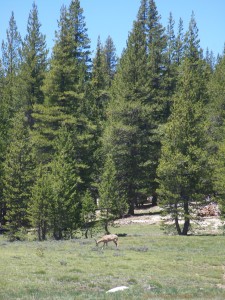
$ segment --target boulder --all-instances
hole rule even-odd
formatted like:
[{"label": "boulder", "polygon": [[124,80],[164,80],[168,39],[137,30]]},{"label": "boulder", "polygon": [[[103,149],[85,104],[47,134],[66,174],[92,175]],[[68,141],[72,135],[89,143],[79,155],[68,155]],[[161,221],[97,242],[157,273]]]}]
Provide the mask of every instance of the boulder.
[{"label": "boulder", "polygon": [[129,288],[125,286],[118,286],[120,287],[116,287],[107,291],[106,293],[110,293],[120,291],[122,291]]}]

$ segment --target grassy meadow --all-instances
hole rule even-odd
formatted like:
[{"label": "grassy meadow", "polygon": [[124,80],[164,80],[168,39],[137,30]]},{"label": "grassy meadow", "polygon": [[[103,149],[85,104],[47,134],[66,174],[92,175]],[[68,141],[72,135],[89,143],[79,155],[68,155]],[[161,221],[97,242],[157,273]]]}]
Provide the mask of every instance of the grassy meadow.
[{"label": "grassy meadow", "polygon": [[[225,299],[225,236],[215,236],[206,235],[198,236],[170,236],[163,234],[158,225],[133,224],[135,225],[124,225],[117,228],[112,228],[111,232],[120,234],[118,250],[113,243],[109,243],[107,248],[103,250],[101,246],[96,247],[94,239],[76,239],[65,241],[51,241],[39,242],[35,241],[25,242],[9,242],[1,235],[0,240],[0,299],[4,300],[23,299],[55,299],[63,299],[67,300],[78,299]],[[112,288],[125,285],[130,289],[114,293],[105,293]]]}]

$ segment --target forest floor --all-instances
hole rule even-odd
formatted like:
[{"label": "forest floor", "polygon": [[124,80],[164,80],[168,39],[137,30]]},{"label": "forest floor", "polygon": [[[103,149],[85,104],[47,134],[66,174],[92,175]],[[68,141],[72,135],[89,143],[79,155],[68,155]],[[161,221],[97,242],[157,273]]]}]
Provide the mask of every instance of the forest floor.
[{"label": "forest floor", "polygon": [[[113,223],[120,225],[138,224],[149,225],[159,225],[163,223],[163,221],[171,225],[171,221],[166,217],[161,214],[162,210],[159,206],[152,207],[149,205],[145,205],[140,208],[135,209],[135,216],[129,216],[117,220]],[[207,217],[202,217],[192,221],[193,228],[192,233],[197,234],[202,234],[207,232],[209,234],[224,234],[224,222],[220,216],[211,216]]]}]

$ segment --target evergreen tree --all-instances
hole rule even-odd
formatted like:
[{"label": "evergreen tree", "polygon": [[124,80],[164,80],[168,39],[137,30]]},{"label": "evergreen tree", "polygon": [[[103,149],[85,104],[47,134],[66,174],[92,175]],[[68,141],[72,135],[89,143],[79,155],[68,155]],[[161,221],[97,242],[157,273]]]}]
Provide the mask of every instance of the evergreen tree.
[{"label": "evergreen tree", "polygon": [[165,113],[166,119],[170,114],[170,113],[172,102],[171,104],[172,97],[176,88],[177,78],[178,73],[177,69],[178,65],[176,61],[176,39],[174,29],[175,22],[173,18],[172,13],[170,13],[167,28],[167,46],[165,56],[165,70],[164,79],[162,85],[162,89],[164,86],[165,94]]},{"label": "evergreen tree", "polygon": [[4,184],[3,195],[6,206],[6,218],[9,223],[10,234],[12,237],[16,236],[18,230],[24,226],[29,226],[29,223],[27,211],[31,194],[31,187],[33,183],[33,170],[34,168],[31,147],[32,146],[29,141],[29,136],[28,123],[23,111],[19,111],[15,116],[13,120],[13,126],[10,133],[10,143],[7,149],[7,152],[4,164]]},{"label": "evergreen tree", "polygon": [[9,23],[9,27],[6,32],[6,37],[7,35],[6,41],[2,41],[2,60],[5,79],[5,88],[2,94],[5,104],[5,108],[9,119],[13,116],[13,115],[22,105],[20,98],[19,85],[19,79],[18,81],[20,71],[21,61],[21,56],[22,42],[21,37],[18,31],[14,15],[13,11]]},{"label": "evergreen tree", "polygon": [[170,13],[167,28],[167,59],[169,64],[171,64],[173,63],[175,59],[176,41],[174,29],[175,22],[173,18],[172,13]]},{"label": "evergreen tree", "polygon": [[20,35],[17,28],[16,22],[14,16],[13,11],[9,23],[9,27],[6,32],[6,41],[2,41],[2,61],[0,64],[0,91],[1,95],[0,102],[0,183],[0,201],[1,211],[0,222],[3,223],[5,222],[4,217],[6,210],[5,203],[2,196],[3,190],[3,165],[5,158],[6,153],[9,140],[9,132],[11,125],[12,127],[11,121],[15,113],[22,105],[19,81],[19,77],[21,60],[21,49],[22,43]]},{"label": "evergreen tree", "polygon": [[72,38],[72,51],[74,56],[79,62],[78,66],[79,72],[79,81],[82,87],[89,77],[89,69],[91,60],[90,57],[91,52],[90,51],[90,40],[87,33],[87,29],[84,16],[82,7],[80,5],[80,0],[72,0],[70,4],[68,12],[69,14],[69,24],[70,34]]},{"label": "evergreen tree", "polygon": [[191,59],[189,60],[195,61],[201,58],[202,51],[200,48],[200,40],[198,36],[198,29],[197,24],[195,18],[194,12],[192,12],[191,19],[189,23],[189,28],[187,32],[186,33],[184,41],[185,44],[184,49],[185,57]]},{"label": "evergreen tree", "polygon": [[183,21],[180,17],[178,25],[178,32],[176,37],[175,46],[176,50],[175,51],[175,61],[177,65],[180,65],[184,57],[184,46],[185,48],[184,39],[184,34]]},{"label": "evergreen tree", "polygon": [[57,106],[51,106],[47,104],[43,105],[44,104],[34,104],[33,109],[32,117],[34,124],[31,133],[31,137],[33,145],[33,151],[37,166],[38,164],[48,165],[51,162],[56,151],[56,145],[55,140],[59,135],[61,126],[65,125],[69,127],[69,126],[73,126],[74,122],[74,118],[71,116],[61,112],[60,108]]},{"label": "evergreen tree", "polygon": [[48,51],[46,48],[46,37],[40,32],[41,26],[38,17],[38,10],[34,1],[29,15],[27,27],[27,34],[23,42],[22,59],[23,59],[22,68],[22,85],[24,90],[25,98],[25,103],[29,111],[32,107],[35,103],[41,104],[44,100],[44,97],[42,89],[44,79],[47,66],[47,57]]},{"label": "evergreen tree", "polygon": [[164,85],[163,78],[164,80],[165,60],[166,46],[167,38],[166,40],[165,30],[160,22],[161,17],[159,16],[157,8],[154,0],[149,0],[149,7],[147,23],[147,36],[148,58],[148,74],[147,78],[148,82],[149,96],[148,101],[151,106],[152,112],[152,116],[155,120],[157,126],[161,123],[165,121],[168,116],[167,113],[167,103],[165,100],[165,95],[163,85]]},{"label": "evergreen tree", "polygon": [[105,124],[106,118],[106,110],[110,101],[110,89],[114,76],[116,68],[116,60],[115,47],[111,38],[112,37],[108,37],[103,48],[99,36],[95,55],[93,59],[93,63],[91,81],[89,85],[88,91],[86,94],[87,104],[85,111],[85,115],[88,116],[92,123],[96,127],[93,127],[94,143],[92,143],[93,147],[93,162],[91,163],[92,167],[92,176],[93,180],[92,189],[92,193],[95,198],[98,197],[98,193],[97,188],[100,178],[100,174],[102,170],[104,161],[102,159],[103,154],[102,151],[102,141],[103,129]]},{"label": "evergreen tree", "polygon": [[96,206],[93,198],[90,192],[91,191],[86,191],[82,199],[81,219],[82,227],[85,231],[85,237],[88,238],[88,232],[90,232],[90,236],[92,237],[93,230],[93,226],[96,219]]},{"label": "evergreen tree", "polygon": [[[59,29],[56,35],[56,42],[53,49],[53,53],[50,65],[50,69],[47,75],[43,89],[46,97],[46,103],[53,107],[57,106],[60,112],[68,117],[70,129],[73,135],[74,143],[76,146],[76,152],[75,157],[79,164],[80,171],[79,175],[82,179],[78,186],[84,191],[90,186],[93,161],[93,152],[95,148],[95,143],[94,139],[95,127],[89,118],[89,115],[85,112],[89,111],[90,106],[88,102],[87,91],[87,85],[89,78],[89,57],[90,51],[89,40],[87,34],[87,30],[83,14],[83,10],[80,6],[79,0],[71,1],[68,9],[63,5],[60,16]],[[73,119],[71,123],[71,118]]]},{"label": "evergreen tree", "polygon": [[145,103],[147,95],[146,82],[146,73],[147,75],[146,64],[147,59],[145,35],[141,21],[134,22],[134,28],[129,37],[127,48],[124,52],[119,65],[118,71],[113,84],[112,91],[112,100],[107,111],[108,119],[103,141],[107,153],[111,153],[114,161],[117,172],[118,187],[125,196],[129,205],[129,213],[134,214],[134,204],[136,200],[137,193],[141,190],[149,190],[149,186],[147,168],[149,157],[148,158],[149,140],[147,131],[149,130],[149,112]]},{"label": "evergreen tree", "polygon": [[93,100],[94,98],[94,102],[92,105],[92,116],[93,120],[95,119],[100,124],[103,120],[105,116],[105,110],[108,98],[106,86],[107,84],[107,79],[106,74],[104,57],[103,48],[100,39],[100,37],[98,37],[97,47],[95,56],[93,60],[92,76],[91,83],[91,96]]},{"label": "evergreen tree", "polygon": [[[189,30],[186,35],[185,56],[179,68],[178,86],[173,101],[173,110],[168,122],[165,126],[162,144],[162,152],[160,162],[158,169],[159,185],[159,193],[167,211],[172,215],[178,234],[187,235],[190,226],[190,222],[193,217],[192,212],[193,202],[197,204],[201,203],[206,193],[211,191],[212,187],[212,170],[207,149],[208,145],[208,138],[206,134],[206,109],[208,101],[207,86],[209,78],[209,73],[205,61],[201,59],[201,51],[199,46],[198,31],[196,23],[192,14],[189,26]],[[180,220],[185,221],[181,229]]]},{"label": "evergreen tree", "polygon": [[211,50],[210,52],[208,48],[207,47],[206,52],[205,59],[209,66],[211,72],[213,72],[215,68],[215,64],[216,60],[213,52]]},{"label": "evergreen tree", "polygon": [[57,150],[55,154],[55,157],[51,164],[52,170],[51,187],[52,185],[53,198],[50,204],[49,202],[50,227],[53,235],[55,239],[61,239],[67,235],[67,232],[71,238],[72,237],[73,231],[77,229],[80,225],[81,196],[78,191],[77,185],[80,180],[78,173],[78,168],[74,153],[73,143],[70,135],[65,128],[61,127],[60,134],[57,140],[56,139]]},{"label": "evergreen tree", "polygon": [[106,71],[106,80],[105,78],[108,87],[110,87],[114,78],[116,71],[117,67],[118,59],[116,55],[116,49],[113,41],[111,37],[109,35],[108,38],[106,40],[103,50],[105,59]]},{"label": "evergreen tree", "polygon": [[[78,167],[76,162],[74,159],[75,156],[71,136],[65,127],[61,127],[56,138],[54,139],[55,151],[53,154],[53,159],[47,164],[39,163],[38,174],[33,189],[33,194],[31,203],[29,209],[31,222],[38,228],[38,235],[40,240],[46,239],[47,235],[52,236],[57,239],[72,237],[73,231],[77,229],[80,224],[80,214],[81,204],[80,200],[81,196],[77,188],[77,184],[80,180],[77,174]],[[45,180],[47,184],[44,183]]]},{"label": "evergreen tree", "polygon": [[[190,227],[190,223],[193,217],[192,210],[195,202],[196,206],[203,201],[206,194],[211,191],[211,167],[209,163],[209,157],[207,149],[207,145],[208,141],[205,129],[206,123],[206,117],[207,90],[208,74],[205,70],[205,64],[201,59],[193,63],[192,59],[186,58],[180,68],[180,75],[178,83],[178,87],[174,97],[172,113],[167,124],[165,125],[162,143],[162,152],[160,162],[158,169],[160,199],[164,205],[166,211],[170,214],[179,234],[187,235]],[[185,222],[181,226],[181,221]]]},{"label": "evergreen tree", "polygon": [[88,113],[91,108],[87,90],[89,79],[90,52],[89,39],[87,34],[87,30],[83,14],[83,10],[80,6],[79,0],[75,0],[70,3],[68,11],[64,6],[61,11],[61,16],[59,24],[59,30],[56,37],[56,43],[54,47],[50,70],[46,79],[44,89],[47,101],[52,105],[56,105],[60,107],[61,111],[74,118],[74,125],[70,127],[73,133],[74,141],[74,146],[76,143],[76,160],[79,161],[80,169],[79,175],[83,181],[78,185],[82,191],[86,191],[92,181],[93,165],[93,154],[96,148],[95,143],[95,127]]},{"label": "evergreen tree", "polygon": [[5,221],[4,216],[5,218],[6,209],[6,205],[3,199],[3,181],[4,169],[3,164],[5,159],[5,155],[7,147],[8,139],[8,109],[4,100],[3,93],[3,92],[5,85],[5,79],[1,61],[0,59],[0,223],[4,225]]},{"label": "evergreen tree", "polygon": [[118,189],[118,184],[116,171],[112,156],[113,155],[108,155],[105,164],[104,169],[99,188],[99,192],[100,200],[99,204],[101,212],[101,216],[104,223],[105,232],[108,234],[109,230],[108,226],[112,223],[111,222],[117,218],[121,217],[125,214],[127,210],[127,206],[126,199],[119,188]]},{"label": "evergreen tree", "polygon": [[50,70],[45,82],[44,91],[47,99],[50,103],[59,105],[67,112],[75,115],[79,114],[83,100],[85,87],[85,83],[90,75],[88,74],[90,60],[89,55],[90,55],[89,44],[90,42],[87,35],[87,30],[83,15],[83,10],[80,6],[79,0],[71,1],[68,11],[64,5],[61,10],[59,25],[59,29],[56,35],[56,42],[53,49],[53,57],[52,55]]},{"label": "evergreen tree", "polygon": [[211,77],[208,87],[210,98],[208,116],[209,114],[210,135],[212,139],[212,143],[214,144],[214,150],[218,149],[218,141],[219,143],[223,141],[224,133],[224,121],[225,117],[224,104],[224,97],[223,97],[225,90],[224,84],[225,64],[225,55],[216,66],[215,70]]},{"label": "evergreen tree", "polygon": [[156,176],[156,169],[160,153],[160,137],[157,131],[161,123],[165,121],[168,116],[166,111],[167,105],[165,82],[166,35],[160,21],[155,2],[151,1],[142,1],[138,14],[137,19],[134,23],[132,32],[129,36],[126,48],[122,55],[112,89],[112,99],[107,113],[109,118],[105,132],[104,144],[106,145],[107,152],[111,151],[116,168],[119,185],[126,197],[129,204],[129,213],[134,214],[134,205],[138,196],[141,194],[146,196],[155,192],[157,185],[155,180]]},{"label": "evergreen tree", "polygon": [[99,36],[98,39],[95,57],[93,59],[92,76],[91,81],[90,92],[90,96],[89,94],[90,99],[91,109],[90,108],[91,113],[89,113],[91,120],[96,124],[99,136],[102,136],[102,130],[104,123],[106,119],[106,109],[110,100],[110,89],[116,70],[116,62],[115,47],[111,38],[112,37],[107,38],[105,46],[103,47],[100,40]]},{"label": "evergreen tree", "polygon": [[52,179],[51,175],[47,169],[40,164],[36,169],[36,179],[32,187],[32,193],[28,209],[29,217],[30,222],[33,227],[37,229],[38,240],[41,241],[46,239],[49,232],[50,214],[50,204],[53,200]]},{"label": "evergreen tree", "polygon": [[[149,6],[147,16],[147,51],[148,55],[147,64],[148,69],[147,72],[146,80],[148,91],[147,104],[148,104],[150,124],[148,135],[151,143],[151,149],[149,153],[149,184],[153,195],[158,187],[156,180],[156,172],[161,150],[161,140],[160,126],[166,122],[170,112],[170,100],[167,99],[170,94],[170,89],[172,80],[167,72],[170,68],[166,60],[167,48],[167,37],[165,33],[165,29],[161,23],[161,18],[159,14],[154,0],[149,0]],[[170,26],[173,31],[173,23],[171,22]]]},{"label": "evergreen tree", "polygon": [[220,202],[222,213],[224,214],[225,201],[224,188],[224,170],[225,172],[224,164],[225,166],[224,157],[224,151],[225,123],[224,124],[225,116],[224,103],[225,83],[225,55],[220,60],[220,62],[216,65],[215,70],[211,77],[208,87],[210,100],[207,113],[208,117],[208,131],[210,139],[210,148],[209,146],[211,156],[212,164],[214,167],[213,181],[214,183],[214,190],[218,200]]}]

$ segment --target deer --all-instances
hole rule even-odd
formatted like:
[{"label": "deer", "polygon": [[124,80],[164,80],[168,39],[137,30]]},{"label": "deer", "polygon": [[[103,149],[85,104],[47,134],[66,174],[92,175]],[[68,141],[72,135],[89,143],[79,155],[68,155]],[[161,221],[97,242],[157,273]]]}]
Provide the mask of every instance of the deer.
[{"label": "deer", "polygon": [[96,242],[97,247],[98,245],[98,244],[102,242],[103,244],[103,248],[106,244],[107,247],[108,243],[108,242],[113,241],[115,244],[117,248],[118,246],[118,236],[114,234],[111,234],[103,236],[101,239],[97,240],[95,240]]}]

